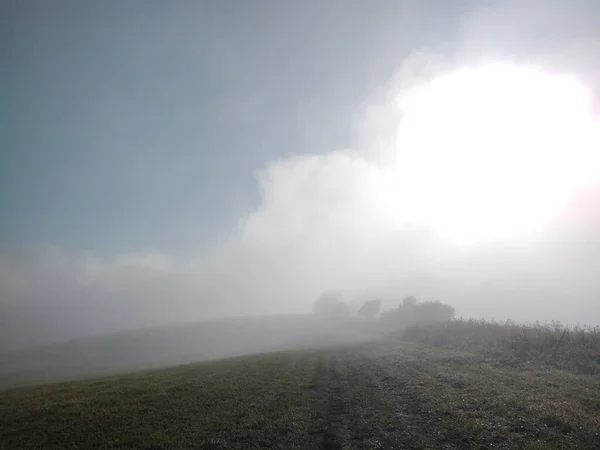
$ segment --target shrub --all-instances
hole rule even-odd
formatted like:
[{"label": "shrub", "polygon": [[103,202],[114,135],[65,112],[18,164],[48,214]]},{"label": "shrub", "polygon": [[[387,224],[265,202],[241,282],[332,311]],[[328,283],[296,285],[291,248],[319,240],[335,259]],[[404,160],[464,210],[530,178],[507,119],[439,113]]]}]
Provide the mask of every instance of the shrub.
[{"label": "shrub", "polygon": [[389,324],[402,325],[408,325],[413,324],[446,321],[450,319],[454,316],[455,311],[452,306],[439,302],[428,302],[418,303],[414,297],[406,297],[403,301],[396,309],[385,312],[382,316],[382,320]]}]

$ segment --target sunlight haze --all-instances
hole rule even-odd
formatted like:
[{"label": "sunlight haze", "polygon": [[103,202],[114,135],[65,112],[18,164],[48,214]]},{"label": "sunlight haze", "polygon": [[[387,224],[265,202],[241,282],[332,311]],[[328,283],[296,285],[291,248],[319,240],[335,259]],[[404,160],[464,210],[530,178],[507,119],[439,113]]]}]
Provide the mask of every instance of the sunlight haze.
[{"label": "sunlight haze", "polygon": [[402,113],[396,144],[399,188],[396,196],[406,200],[396,206],[407,219],[434,229],[447,238],[458,242],[473,243],[481,240],[511,238],[523,233],[540,231],[566,204],[578,190],[597,180],[600,172],[600,123],[591,111],[589,92],[575,75],[551,74],[535,68],[504,63],[497,63],[456,70],[398,95]]}]

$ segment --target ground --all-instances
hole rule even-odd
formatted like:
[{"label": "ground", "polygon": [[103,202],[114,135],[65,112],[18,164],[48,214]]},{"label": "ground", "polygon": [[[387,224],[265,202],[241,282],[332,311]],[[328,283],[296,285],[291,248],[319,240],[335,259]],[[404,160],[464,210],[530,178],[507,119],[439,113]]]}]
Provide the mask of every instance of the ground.
[{"label": "ground", "polygon": [[600,378],[596,375],[555,369],[537,364],[509,364],[485,355],[388,340],[364,344],[316,350],[282,352],[181,366],[158,371],[0,391],[0,448],[13,449],[45,448],[166,449],[241,449],[264,448],[295,449],[417,449],[559,448],[600,449]]}]

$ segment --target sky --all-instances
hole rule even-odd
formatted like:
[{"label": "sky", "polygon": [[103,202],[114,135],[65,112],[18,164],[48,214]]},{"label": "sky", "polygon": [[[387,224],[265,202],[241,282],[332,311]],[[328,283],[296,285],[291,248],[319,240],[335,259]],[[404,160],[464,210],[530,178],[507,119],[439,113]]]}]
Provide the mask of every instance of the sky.
[{"label": "sky", "polygon": [[[76,251],[99,249],[109,255],[125,251],[140,252],[163,249],[186,254],[190,247],[202,247],[223,229],[231,227],[241,214],[259,202],[253,171],[276,158],[305,153],[322,153],[349,144],[353,111],[364,96],[387,76],[407,48],[401,5],[395,1],[374,3],[329,1],[325,4],[263,1],[242,5],[237,2],[128,2],[80,2],[62,1],[51,4],[44,2],[4,2],[5,78],[6,144],[3,151],[2,177],[9,189],[3,189],[2,205],[10,211],[0,230],[3,243],[58,245]],[[453,30],[441,13],[432,14],[408,6],[427,40],[442,42],[444,29]]]},{"label": "sky", "polygon": [[[599,38],[600,6],[594,1],[353,1],[185,1],[21,2],[9,0],[0,5],[0,304],[6,348],[88,334],[231,314],[304,312],[323,289],[340,289],[356,302],[368,295],[399,296],[409,294],[450,301],[465,315],[600,322],[593,296],[600,291],[588,271],[593,245],[574,244],[557,231],[545,240],[517,237],[464,248],[431,236],[433,230],[404,223],[395,180],[389,155],[405,112],[397,103],[398,95],[440,74],[497,61],[534,65],[550,73],[572,73],[583,83],[595,108],[600,68]],[[493,205],[490,218],[511,215]],[[567,309],[563,300],[569,292],[578,299]],[[563,268],[567,253],[577,263]],[[439,154],[433,153],[426,166],[431,168]],[[546,133],[548,143],[562,135]],[[538,299],[524,306],[523,297]],[[533,168],[546,166],[537,158]]]}]

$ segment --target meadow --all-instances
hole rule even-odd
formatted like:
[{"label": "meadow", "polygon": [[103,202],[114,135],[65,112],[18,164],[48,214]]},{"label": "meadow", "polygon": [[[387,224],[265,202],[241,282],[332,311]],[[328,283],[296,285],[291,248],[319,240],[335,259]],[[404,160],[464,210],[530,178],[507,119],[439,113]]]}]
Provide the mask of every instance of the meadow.
[{"label": "meadow", "polygon": [[582,326],[563,326],[558,320],[548,324],[537,323],[531,324],[518,324],[509,320],[503,322],[467,319],[459,319],[443,323],[419,324],[407,327],[403,334],[404,339],[440,347],[485,352],[498,358],[507,359],[522,363],[543,363],[551,366],[568,370],[577,370],[587,373],[600,374],[600,327]]},{"label": "meadow", "polygon": [[335,345],[321,348],[273,352],[98,378],[0,390],[0,448],[13,449],[67,448],[72,449],[239,449],[266,448],[293,449],[517,449],[600,449],[600,374],[597,369],[597,329],[565,329],[557,324],[528,326],[459,320],[441,324],[418,325],[370,342]]}]

